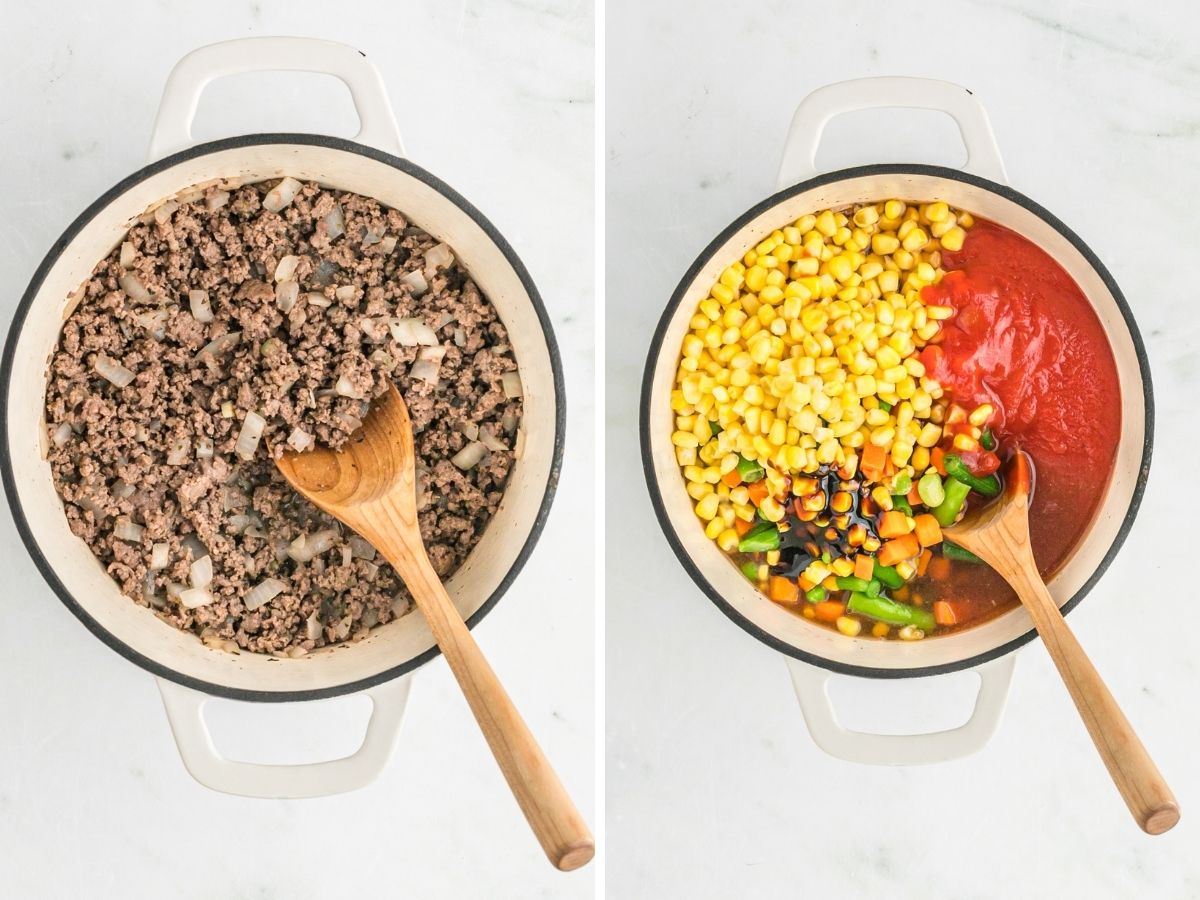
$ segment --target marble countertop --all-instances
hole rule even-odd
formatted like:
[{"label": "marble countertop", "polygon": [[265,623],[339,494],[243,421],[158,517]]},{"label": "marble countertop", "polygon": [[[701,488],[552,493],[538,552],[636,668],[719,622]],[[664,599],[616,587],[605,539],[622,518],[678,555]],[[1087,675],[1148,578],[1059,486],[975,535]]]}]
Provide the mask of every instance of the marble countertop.
[{"label": "marble countertop", "polygon": [[[535,553],[503,601],[476,630],[478,639],[590,822],[596,817],[593,562],[580,548],[592,545],[592,523],[577,511],[594,507],[593,344],[594,122],[592,6],[575,0],[533,4],[508,0],[344,4],[226,0],[125,4],[121,9],[72,0],[51,7],[15,3],[4,10],[10,46],[0,63],[0,284],[0,319],[6,324],[34,268],[68,223],[103,191],[141,166],[164,79],[174,62],[196,46],[243,35],[305,34],[343,41],[364,50],[383,73],[411,159],[442,177],[482,209],[522,256],[547,303],[562,350],[569,396],[567,457],[551,519]],[[0,702],[0,894],[25,898],[269,898],[394,897],[467,898],[592,897],[596,866],[563,876],[550,867],[527,828],[441,658],[417,673],[396,756],[376,784],[350,794],[312,801],[254,801],[211,793],[188,777],[175,750],[153,679],[95,640],[50,593],[26,554],[6,508],[0,516],[0,565],[3,570]],[[202,101],[196,136],[279,130],[355,133],[355,118],[344,88],[319,76],[273,74],[218,81]],[[295,761],[352,750],[365,721],[366,701],[349,698],[295,707],[210,703],[218,746],[247,758]]]},{"label": "marble countertop", "polygon": [[[850,6],[772,3],[734,12],[728,4],[609,0],[607,7],[607,555],[608,890],[613,897],[1007,900],[1011,898],[1200,898],[1195,748],[1200,735],[1195,590],[1178,590],[1178,560],[1187,558],[1189,478],[1200,433],[1194,406],[1200,383],[1200,328],[1191,248],[1200,178],[1200,70],[1193,40],[1199,21],[1191,5],[1010,2]],[[772,190],[793,107],[808,91],[834,80],[882,74],[935,76],[971,87],[988,110],[1013,186],[1053,211],[1091,245],[1122,287],[1149,347],[1158,416],[1153,470],[1137,524],[1112,568],[1069,620],[1172,786],[1185,810],[1182,823],[1165,837],[1147,838],[1131,822],[1041,644],[1021,650],[1006,714],[990,745],[973,757],[929,768],[868,768],[827,758],[807,735],[781,656],[738,629],[700,593],[674,559],[655,522],[640,474],[636,402],[649,335],[680,276],[715,234]],[[949,121],[891,113],[850,115],[831,125],[819,162],[824,169],[877,161],[962,162]],[[910,710],[939,704],[965,718],[972,675],[916,683],[836,682],[834,699],[854,727],[880,725],[888,703]]]}]

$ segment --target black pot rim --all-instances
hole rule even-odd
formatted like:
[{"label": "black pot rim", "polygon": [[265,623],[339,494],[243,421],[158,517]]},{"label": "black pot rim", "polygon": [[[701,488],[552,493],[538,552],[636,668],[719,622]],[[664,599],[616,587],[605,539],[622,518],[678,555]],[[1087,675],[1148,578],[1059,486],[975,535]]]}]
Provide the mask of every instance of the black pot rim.
[{"label": "black pot rim", "polygon": [[1145,431],[1140,464],[1133,494],[1117,534],[1099,565],[1082,587],[1061,608],[1064,614],[1071,612],[1096,584],[1120,550],[1133,524],[1144,493],[1152,456],[1154,423],[1153,389],[1147,353],[1132,312],[1111,274],[1087,244],[1060,220],[1036,202],[1008,186],[956,169],[926,164],[875,164],[847,168],[825,173],[774,193],[739,216],[705,247],[685,273],[668,302],[652,338],[643,376],[639,427],[644,476],[658,523],[678,560],[702,592],[731,620],[757,640],[788,656],[837,673],[868,678],[891,679],[930,676],[972,668],[1016,650],[1036,637],[1036,630],[1031,627],[1026,633],[1000,646],[962,660],[938,665],[889,669],[841,663],[804,651],[766,632],[741,614],[711,585],[688,554],[672,525],[655,475],[651,448],[650,403],[653,376],[668,326],[687,289],[701,269],[729,238],[759,215],[791,197],[820,186],[857,177],[886,174],[910,174],[934,176],[966,183],[992,192],[1034,213],[1069,241],[1099,275],[1117,303],[1133,343],[1138,362],[1145,406]]},{"label": "black pot rim", "polygon": [[18,532],[41,575],[61,601],[96,637],[129,661],[159,677],[214,696],[238,700],[264,702],[292,702],[327,698],[352,693],[383,683],[415,670],[441,653],[436,646],[410,660],[366,678],[326,688],[285,691],[263,691],[229,687],[190,677],[143,655],[105,629],[74,598],[58,578],[31,531],[17,493],[9,448],[8,411],[16,345],[27,315],[47,275],[71,241],[112,200],[144,180],[179,163],[219,151],[271,144],[314,146],[351,153],[381,162],[425,183],[466,213],[492,240],[515,271],[536,312],[550,356],[555,396],[554,450],[547,482],[533,525],[512,567],[497,587],[466,623],[473,628],[498,602],[525,565],[544,528],[559,480],[565,436],[565,388],[561,357],[549,315],[529,273],[511,245],[477,208],[442,180],[408,160],[347,139],[304,133],[264,133],[229,137],[193,146],[147,165],[117,183],[83,211],[59,237],[36,270],[14,313],[0,363],[0,476]]}]

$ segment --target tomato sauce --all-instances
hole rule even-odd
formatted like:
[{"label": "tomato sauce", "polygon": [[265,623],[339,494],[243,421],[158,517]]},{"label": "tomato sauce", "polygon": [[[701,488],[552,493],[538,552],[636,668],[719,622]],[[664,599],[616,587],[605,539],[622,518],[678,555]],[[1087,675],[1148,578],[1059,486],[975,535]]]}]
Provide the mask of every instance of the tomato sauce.
[{"label": "tomato sauce", "polygon": [[[1120,388],[1114,357],[1098,317],[1076,282],[1046,253],[1026,239],[996,224],[980,220],[971,228],[961,251],[943,253],[943,265],[948,271],[940,283],[922,289],[924,304],[951,306],[956,312],[944,325],[942,340],[921,353],[930,375],[946,387],[952,399],[968,409],[986,402],[997,408],[991,424],[1003,452],[1020,447],[1033,458],[1037,481],[1030,516],[1031,539],[1040,570],[1047,577],[1065,561],[1096,513],[1114,464],[1121,424]],[[951,588],[995,612],[1016,598],[997,575],[955,565]]]}]

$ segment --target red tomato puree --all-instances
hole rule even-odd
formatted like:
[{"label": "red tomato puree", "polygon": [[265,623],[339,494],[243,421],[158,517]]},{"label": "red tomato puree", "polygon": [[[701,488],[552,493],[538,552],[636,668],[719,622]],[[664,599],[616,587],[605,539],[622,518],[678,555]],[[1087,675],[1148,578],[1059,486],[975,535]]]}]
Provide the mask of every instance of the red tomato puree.
[{"label": "red tomato puree", "polygon": [[1078,285],[1047,253],[1016,233],[987,221],[978,221],[968,232],[962,251],[942,254],[947,274],[940,283],[922,289],[924,304],[952,306],[956,314],[944,323],[943,340],[921,354],[930,375],[947,388],[953,400],[969,409],[988,401],[998,410],[992,422],[1002,456],[1020,446],[1035,460],[1036,485],[1030,518],[1032,543],[1042,574],[1050,574],[1061,564],[1092,521],[1112,470],[1122,421],[1119,382],[1113,355],[1098,317]]}]

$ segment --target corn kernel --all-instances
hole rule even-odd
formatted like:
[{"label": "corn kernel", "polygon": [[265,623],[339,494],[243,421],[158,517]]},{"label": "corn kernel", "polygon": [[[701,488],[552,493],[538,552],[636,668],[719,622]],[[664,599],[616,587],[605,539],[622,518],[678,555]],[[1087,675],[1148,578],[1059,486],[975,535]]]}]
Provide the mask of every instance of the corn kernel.
[{"label": "corn kernel", "polygon": [[973,426],[980,427],[984,426],[991,418],[994,412],[994,407],[989,403],[984,403],[977,407],[968,415],[968,420]]},{"label": "corn kernel", "polygon": [[855,637],[860,633],[862,626],[861,621],[855,618],[844,616],[840,616],[836,621],[836,627],[842,634],[851,637]]}]

